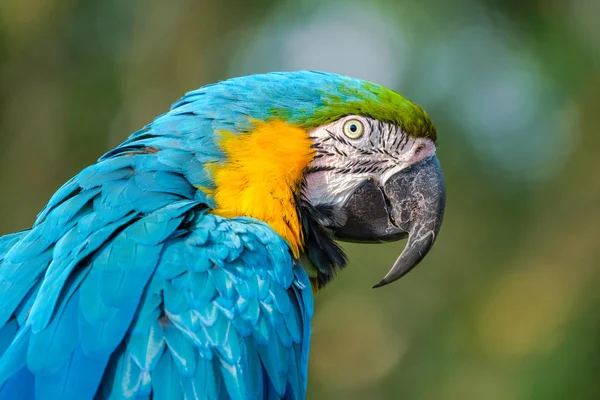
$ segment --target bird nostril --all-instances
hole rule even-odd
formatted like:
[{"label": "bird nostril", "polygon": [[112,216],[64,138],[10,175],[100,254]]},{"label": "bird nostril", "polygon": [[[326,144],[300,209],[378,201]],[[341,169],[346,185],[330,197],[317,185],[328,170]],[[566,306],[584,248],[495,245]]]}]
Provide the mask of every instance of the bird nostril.
[{"label": "bird nostril", "polygon": [[372,176],[368,178],[369,181],[378,186],[381,186],[381,182],[375,177]]}]

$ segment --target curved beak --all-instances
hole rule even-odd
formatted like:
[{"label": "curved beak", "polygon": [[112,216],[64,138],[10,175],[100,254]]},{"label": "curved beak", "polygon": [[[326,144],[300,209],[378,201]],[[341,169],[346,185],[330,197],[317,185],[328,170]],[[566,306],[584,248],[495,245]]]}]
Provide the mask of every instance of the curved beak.
[{"label": "curved beak", "polygon": [[343,225],[333,228],[334,235],[341,240],[364,242],[378,242],[395,241],[409,236],[406,246],[388,273],[374,288],[380,287],[399,279],[417,265],[427,254],[435,242],[442,223],[445,207],[445,188],[443,176],[438,159],[433,155],[392,176],[381,186],[373,180],[367,180],[354,191],[342,208],[348,218]]}]

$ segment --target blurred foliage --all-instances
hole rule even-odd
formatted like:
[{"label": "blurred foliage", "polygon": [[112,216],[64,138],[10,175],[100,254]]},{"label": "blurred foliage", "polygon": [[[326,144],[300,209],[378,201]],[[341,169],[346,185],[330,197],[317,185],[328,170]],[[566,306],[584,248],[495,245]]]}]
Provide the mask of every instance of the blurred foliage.
[{"label": "blurred foliage", "polygon": [[398,245],[346,246],[352,263],[317,299],[308,397],[316,399],[600,399],[600,296],[597,289],[600,282],[600,202],[599,159],[600,91],[600,2],[595,0],[549,1],[458,0],[453,2],[380,0],[371,2],[310,1],[82,0],[1,0],[0,13],[0,234],[27,228],[52,193],[69,178],[161,112],[186,91],[231,76],[282,69],[323,69],[376,81],[399,90],[429,111],[441,136],[439,154],[446,176],[448,192],[447,216],[435,249],[419,268],[392,286],[374,291],[369,288],[384,274],[402,248]]}]

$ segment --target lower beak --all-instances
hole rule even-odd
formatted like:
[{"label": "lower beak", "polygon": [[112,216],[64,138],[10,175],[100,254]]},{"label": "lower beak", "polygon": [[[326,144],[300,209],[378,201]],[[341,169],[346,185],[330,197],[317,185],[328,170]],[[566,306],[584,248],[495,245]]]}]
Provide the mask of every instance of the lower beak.
[{"label": "lower beak", "polygon": [[398,279],[415,267],[426,255],[433,245],[440,229],[445,209],[445,189],[443,176],[438,159],[433,155],[391,176],[381,188],[375,181],[367,180],[355,190],[343,208],[347,217],[344,224],[333,229],[335,236],[343,240],[366,242],[374,242],[393,241],[408,237],[406,246],[388,273],[375,287],[381,287]]}]

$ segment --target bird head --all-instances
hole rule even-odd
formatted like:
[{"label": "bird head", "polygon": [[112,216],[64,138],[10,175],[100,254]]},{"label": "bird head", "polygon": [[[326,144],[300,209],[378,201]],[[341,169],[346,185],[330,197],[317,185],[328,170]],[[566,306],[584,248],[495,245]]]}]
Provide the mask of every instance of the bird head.
[{"label": "bird head", "polygon": [[[417,265],[430,250],[440,229],[445,207],[445,190],[443,176],[435,151],[435,129],[421,136],[413,136],[397,124],[366,116],[354,114],[343,117],[331,123],[323,125],[310,132],[317,154],[305,172],[302,198],[324,216],[322,224],[336,239],[367,243],[396,241],[408,237],[407,245],[389,272],[375,287],[379,287],[399,279]],[[422,113],[421,118],[428,118]],[[429,122],[429,129],[434,129]]]},{"label": "bird head", "polygon": [[267,223],[289,243],[291,251],[307,269],[316,287],[321,287],[331,280],[337,269],[346,266],[346,257],[334,240],[373,243],[395,241],[408,237],[407,244],[387,275],[375,287],[382,286],[399,278],[416,266],[430,250],[439,232],[445,208],[445,190],[443,177],[436,154],[436,128],[422,109],[396,92],[375,84],[339,75],[308,71],[256,75],[232,79],[206,86],[189,93],[173,106],[171,110],[131,137],[120,149],[132,148],[146,141],[158,157],[165,150],[183,150],[195,155],[185,163],[182,174],[199,190],[196,196],[202,198],[213,213],[227,217],[250,217]]}]

